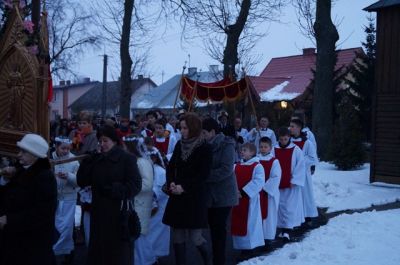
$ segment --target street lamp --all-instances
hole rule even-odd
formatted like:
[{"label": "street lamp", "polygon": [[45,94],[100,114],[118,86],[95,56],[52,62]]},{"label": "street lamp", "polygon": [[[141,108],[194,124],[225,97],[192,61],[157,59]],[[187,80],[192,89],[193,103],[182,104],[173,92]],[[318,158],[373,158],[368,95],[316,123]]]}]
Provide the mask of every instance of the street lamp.
[{"label": "street lamp", "polygon": [[286,109],[288,105],[288,102],[286,101],[282,101],[281,100],[280,105],[282,109]]}]

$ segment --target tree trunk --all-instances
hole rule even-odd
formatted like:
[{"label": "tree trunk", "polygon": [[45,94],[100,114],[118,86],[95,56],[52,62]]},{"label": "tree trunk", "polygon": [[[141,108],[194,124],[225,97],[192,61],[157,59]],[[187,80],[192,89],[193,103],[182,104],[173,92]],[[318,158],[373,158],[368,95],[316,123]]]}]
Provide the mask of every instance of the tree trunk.
[{"label": "tree trunk", "polygon": [[224,50],[223,59],[222,63],[224,64],[224,77],[231,77],[234,81],[236,78],[235,67],[238,62],[238,51],[239,39],[242,32],[246,23],[251,5],[251,0],[243,0],[241,5],[241,9],[236,21],[235,24],[231,25],[225,30],[225,34],[227,34],[227,40],[226,45]]},{"label": "tree trunk", "polygon": [[[235,24],[229,26],[225,31],[227,38],[226,45],[224,51],[223,57],[224,71],[223,73],[225,78],[228,77],[232,79],[232,81],[236,80],[237,74],[236,76],[235,67],[238,62],[238,48],[240,36],[243,30],[246,23],[251,5],[251,0],[243,0],[241,5],[241,9],[238,17]],[[234,117],[235,107],[232,102],[226,102],[224,107],[228,113],[230,122],[233,122]]]},{"label": "tree trunk", "polygon": [[134,0],[125,0],[124,5],[124,13],[122,29],[122,33],[120,47],[121,70],[120,87],[121,85],[120,100],[120,110],[119,110],[121,117],[130,118],[130,104],[132,92],[131,83],[131,74],[132,60],[129,51],[130,37],[132,16],[134,4]]},{"label": "tree trunk", "polygon": [[313,112],[312,119],[313,131],[315,132],[318,144],[318,154],[322,160],[326,159],[328,148],[330,142],[333,125],[333,100],[334,86],[333,82],[334,78],[334,69],[336,61],[335,56],[335,44],[339,37],[337,30],[331,19],[331,0],[317,0],[316,17],[314,28],[316,36],[317,50],[317,55],[315,81],[315,85],[313,97]]}]

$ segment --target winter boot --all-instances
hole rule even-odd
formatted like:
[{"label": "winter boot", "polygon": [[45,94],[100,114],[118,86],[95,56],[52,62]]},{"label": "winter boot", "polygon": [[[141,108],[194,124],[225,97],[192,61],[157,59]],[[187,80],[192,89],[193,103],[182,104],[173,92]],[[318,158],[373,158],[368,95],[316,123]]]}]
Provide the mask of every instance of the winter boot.
[{"label": "winter boot", "polygon": [[176,243],[174,244],[175,260],[175,264],[178,265],[185,265],[186,263],[186,258],[185,243]]}]

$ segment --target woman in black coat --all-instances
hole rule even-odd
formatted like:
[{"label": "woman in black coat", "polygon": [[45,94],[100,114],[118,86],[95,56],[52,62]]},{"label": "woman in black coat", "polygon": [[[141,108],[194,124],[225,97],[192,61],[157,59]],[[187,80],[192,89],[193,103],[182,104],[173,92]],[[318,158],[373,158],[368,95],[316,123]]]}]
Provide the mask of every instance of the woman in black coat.
[{"label": "woman in black coat", "polygon": [[177,264],[187,264],[185,261],[185,235],[188,234],[193,243],[199,250],[206,264],[209,264],[209,256],[206,250],[206,241],[202,236],[201,229],[208,227],[205,181],[209,174],[212,160],[211,149],[202,136],[201,121],[197,115],[193,113],[186,113],[180,122],[182,138],[175,147],[174,151],[167,168],[167,191],[170,195],[163,218],[164,223],[172,227],[172,232],[176,261]]},{"label": "woman in black coat", "polygon": [[55,214],[57,203],[57,187],[56,180],[50,168],[50,164],[47,157],[48,145],[46,141],[40,136],[35,134],[26,134],[22,140],[17,143],[21,150],[18,155],[18,165],[15,167],[9,167],[2,169],[2,175],[0,182],[0,264],[5,265],[51,265],[55,264],[55,259],[53,251],[53,245],[56,241],[55,218]]},{"label": "woman in black coat", "polygon": [[141,190],[141,180],[137,166],[135,157],[127,153],[118,146],[119,140],[114,128],[109,126],[103,126],[97,133],[101,149],[101,154],[94,155],[90,158],[82,162],[77,174],[77,182],[80,187],[91,186],[93,195],[91,209],[90,232],[90,236],[88,252],[88,264],[99,265],[133,265],[132,259],[133,255],[132,243],[121,221],[121,202],[125,200],[132,200],[137,193]]}]

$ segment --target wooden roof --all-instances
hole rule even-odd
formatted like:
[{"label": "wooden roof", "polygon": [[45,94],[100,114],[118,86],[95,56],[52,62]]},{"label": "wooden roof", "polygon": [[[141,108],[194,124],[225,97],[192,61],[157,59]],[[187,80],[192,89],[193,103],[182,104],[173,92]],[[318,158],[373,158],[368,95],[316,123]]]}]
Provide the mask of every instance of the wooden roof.
[{"label": "wooden roof", "polygon": [[363,10],[371,12],[376,11],[380,9],[386,8],[398,5],[400,5],[400,0],[381,0],[377,2],[363,9]]}]

